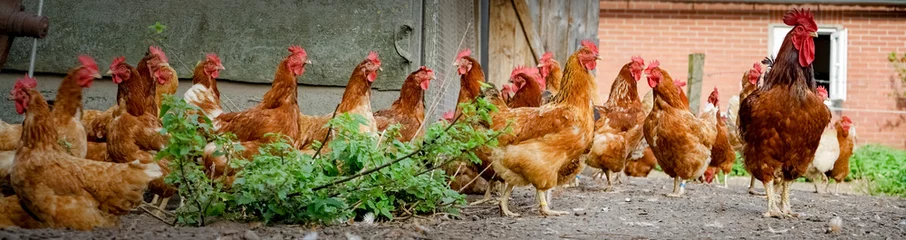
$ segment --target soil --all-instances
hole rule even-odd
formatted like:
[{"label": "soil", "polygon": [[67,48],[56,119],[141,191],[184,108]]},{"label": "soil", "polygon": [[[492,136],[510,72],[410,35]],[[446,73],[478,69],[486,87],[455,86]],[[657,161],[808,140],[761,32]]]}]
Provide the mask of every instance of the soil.
[{"label": "soil", "polygon": [[[793,209],[802,215],[798,218],[761,218],[767,201],[762,197],[747,194],[748,179],[740,177],[732,178],[728,189],[693,183],[688,183],[685,197],[673,198],[664,196],[672,189],[672,180],[659,173],[653,173],[648,179],[633,178],[630,183],[618,185],[615,192],[603,192],[596,182],[583,178],[579,187],[563,188],[553,191],[552,209],[570,211],[569,216],[545,217],[538,214],[533,188],[519,188],[513,195],[509,208],[523,217],[499,217],[497,205],[491,204],[465,207],[459,217],[442,215],[414,218],[402,221],[368,224],[360,223],[314,228],[291,225],[263,226],[259,223],[215,222],[206,227],[171,227],[145,214],[130,214],[122,217],[120,227],[113,229],[99,229],[89,232],[45,229],[39,230],[9,229],[0,231],[0,239],[202,239],[690,239],[743,238],[820,239],[831,238],[854,239],[906,239],[906,199],[857,195],[846,193],[839,196],[815,194],[810,183],[798,183],[792,194]],[[828,234],[830,220],[836,217],[842,219],[842,230]],[[470,201],[480,196],[469,196]],[[840,189],[852,189],[846,186]]]}]

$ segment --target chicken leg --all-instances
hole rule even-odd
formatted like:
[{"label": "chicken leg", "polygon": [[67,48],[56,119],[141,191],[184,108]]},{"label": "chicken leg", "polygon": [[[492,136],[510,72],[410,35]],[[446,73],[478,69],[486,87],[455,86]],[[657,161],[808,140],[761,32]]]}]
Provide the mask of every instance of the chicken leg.
[{"label": "chicken leg", "polygon": [[765,194],[764,193],[760,193],[756,191],[755,190],[755,182],[756,180],[754,176],[751,176],[748,192],[750,195],[765,196]]},{"label": "chicken leg", "polygon": [[781,197],[781,207],[782,213],[788,216],[793,217],[799,217],[799,213],[792,212],[791,207],[790,198],[789,193],[790,195],[790,189],[792,182],[792,180],[783,180],[782,187],[783,187]]},{"label": "chicken leg", "polygon": [[473,202],[468,205],[473,206],[478,205],[493,201],[491,197],[491,193],[496,181],[492,180],[490,181],[489,181],[483,198],[474,202]]},{"label": "chicken leg", "polygon": [[683,196],[685,187],[685,182],[687,182],[679,177],[674,177],[674,184],[673,193],[665,195],[671,197],[679,197]]},{"label": "chicken leg", "polygon": [[766,198],[768,202],[767,207],[767,211],[763,215],[763,217],[781,217],[782,213],[776,208],[775,196],[773,180],[771,181],[763,182]]},{"label": "chicken leg", "polygon": [[602,171],[605,176],[607,181],[607,185],[604,189],[604,191],[608,191],[609,192],[614,190],[612,177],[613,173],[611,170],[605,170],[603,171]]},{"label": "chicken leg", "polygon": [[723,186],[718,185],[718,187],[722,187],[723,188],[728,189],[728,177],[729,173],[725,172],[724,171],[723,177],[724,175],[723,180]]},{"label": "chicken leg", "polygon": [[539,208],[541,215],[548,216],[557,216],[564,215],[568,214],[568,212],[562,211],[557,211],[551,210],[548,204],[548,200],[545,191],[540,190],[536,188],[536,195],[540,203],[540,208]]},{"label": "chicken leg", "polygon": [[521,215],[511,212],[508,208],[508,201],[513,190],[515,186],[511,185],[507,183],[504,183],[504,189],[505,189],[504,193],[499,200],[499,207],[501,216],[515,217],[519,217]]}]

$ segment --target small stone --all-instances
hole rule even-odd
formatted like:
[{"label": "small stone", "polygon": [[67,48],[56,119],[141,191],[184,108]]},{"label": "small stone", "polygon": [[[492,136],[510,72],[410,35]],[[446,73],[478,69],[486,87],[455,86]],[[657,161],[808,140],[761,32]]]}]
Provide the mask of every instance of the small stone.
[{"label": "small stone", "polygon": [[345,236],[346,236],[348,240],[362,240],[363,238],[357,235],[347,232],[346,231]]},{"label": "small stone", "polygon": [[629,198],[625,198],[625,202],[631,202],[631,199]]},{"label": "small stone", "polygon": [[317,240],[319,235],[318,232],[309,232],[309,233],[305,235],[302,239],[303,240]]},{"label": "small stone", "polygon": [[244,239],[247,240],[260,240],[260,238],[254,231],[248,230],[247,230],[244,235]]}]

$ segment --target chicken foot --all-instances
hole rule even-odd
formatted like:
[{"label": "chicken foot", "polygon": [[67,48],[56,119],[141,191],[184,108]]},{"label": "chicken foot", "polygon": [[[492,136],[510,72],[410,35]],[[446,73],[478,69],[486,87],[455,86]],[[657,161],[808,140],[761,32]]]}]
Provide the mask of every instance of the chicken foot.
[{"label": "chicken foot", "polygon": [[766,198],[768,202],[767,205],[767,211],[762,216],[766,218],[773,217],[779,218],[783,215],[776,206],[776,200],[775,196],[773,180],[771,181],[763,182]]},{"label": "chicken foot", "polygon": [[783,180],[782,186],[781,203],[780,201],[782,213],[789,217],[797,217],[801,216],[797,213],[796,213],[791,210],[790,195],[792,180]]},{"label": "chicken foot", "polygon": [[755,191],[755,183],[756,179],[752,175],[750,178],[750,182],[748,190],[748,193],[751,195],[761,196],[765,196],[766,194]]},{"label": "chicken foot", "polygon": [[550,192],[548,191],[543,191],[539,189],[536,189],[536,196],[540,204],[539,211],[540,209],[540,214],[546,216],[557,216],[564,215],[568,214],[568,212],[562,211],[557,211],[551,210],[549,204],[548,205],[548,201],[549,195],[548,197],[546,192]]},{"label": "chicken foot", "polygon": [[725,172],[723,174],[723,185],[717,185],[717,187],[722,188],[728,189],[728,177],[729,173]]},{"label": "chicken foot", "polygon": [[499,200],[499,207],[501,216],[515,217],[519,217],[521,215],[511,212],[508,208],[508,201],[513,190],[515,186],[511,185],[507,183],[504,183],[504,189],[505,189],[504,193]]},{"label": "chicken foot", "polygon": [[[839,181],[838,183],[835,179],[834,184],[834,189],[832,194],[835,196],[839,196]],[[830,187],[829,189],[830,182],[829,180],[825,182],[825,192],[830,192]]]},{"label": "chicken foot", "polygon": [[682,179],[679,177],[674,177],[674,184],[673,193],[669,194],[666,194],[666,196],[671,197],[682,197],[684,193],[685,185],[686,181]]},{"label": "chicken foot", "polygon": [[492,192],[497,182],[497,181],[493,180],[489,181],[483,198],[474,202],[473,202],[468,205],[473,206],[495,201],[491,198],[491,192]]}]

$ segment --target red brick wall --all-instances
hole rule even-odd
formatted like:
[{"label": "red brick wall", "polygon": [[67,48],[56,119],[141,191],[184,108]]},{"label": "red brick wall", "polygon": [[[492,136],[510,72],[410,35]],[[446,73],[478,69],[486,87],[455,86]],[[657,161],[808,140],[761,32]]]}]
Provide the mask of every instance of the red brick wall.
[{"label": "red brick wall", "polygon": [[[895,88],[900,86],[894,82],[895,73],[886,56],[892,51],[906,52],[906,11],[882,7],[869,7],[817,5],[690,4],[649,1],[602,1],[599,27],[600,49],[605,60],[598,65],[597,73],[599,90],[605,98],[613,79],[622,65],[629,61],[631,56],[640,55],[647,61],[658,59],[662,67],[668,71],[674,79],[687,79],[688,55],[692,53],[702,53],[706,55],[702,95],[706,96],[716,86],[721,94],[721,104],[725,106],[728,99],[740,90],[739,82],[743,73],[768,54],[768,38],[769,24],[782,24],[782,15],[791,7],[804,7],[813,9],[818,25],[838,25],[848,29],[848,55],[847,100],[842,107],[857,109],[904,110],[892,96]],[[899,114],[844,111],[844,115],[850,116],[856,126],[860,144],[877,143],[899,148],[906,148],[906,115]],[[650,89],[644,79],[639,82],[640,94],[646,94]],[[706,97],[700,99],[703,105]]]}]

